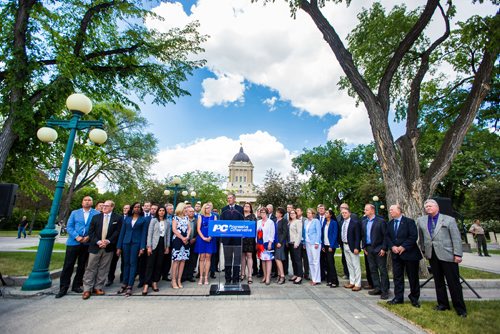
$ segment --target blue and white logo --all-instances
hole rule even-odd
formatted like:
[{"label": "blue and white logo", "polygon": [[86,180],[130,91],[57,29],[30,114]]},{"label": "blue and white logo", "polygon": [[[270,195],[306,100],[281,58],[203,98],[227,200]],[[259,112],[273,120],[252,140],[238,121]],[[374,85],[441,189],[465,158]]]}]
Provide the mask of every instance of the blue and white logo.
[{"label": "blue and white logo", "polygon": [[256,233],[256,224],[254,221],[234,220],[235,221],[227,220],[221,220],[217,221],[209,221],[209,228],[208,235],[211,237],[255,237]]}]

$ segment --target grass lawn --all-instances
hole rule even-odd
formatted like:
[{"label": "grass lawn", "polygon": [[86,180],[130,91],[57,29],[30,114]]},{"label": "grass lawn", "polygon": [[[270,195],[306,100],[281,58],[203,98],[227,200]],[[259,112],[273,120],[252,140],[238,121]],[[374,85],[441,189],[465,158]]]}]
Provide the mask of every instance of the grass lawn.
[{"label": "grass lawn", "polygon": [[[17,237],[18,234],[17,230],[0,230],[0,237]],[[27,235],[27,237],[31,237],[38,236],[40,231],[38,230],[33,230],[31,235]],[[23,236],[24,235],[20,236],[23,237]]]},{"label": "grass lawn", "polygon": [[[0,252],[0,268],[2,275],[19,276],[27,276],[32,270],[36,254],[35,252]],[[65,255],[65,253],[52,253],[51,262],[49,268],[50,271],[57,269],[62,268]]]},{"label": "grass lawn", "polygon": [[[498,255],[500,254],[500,250],[498,249],[488,249],[488,253],[490,254],[494,254]],[[471,250],[473,254],[477,254],[477,248],[472,248]]]},{"label": "grass lawn", "polygon": [[[64,244],[58,243],[54,243],[53,251],[54,250],[66,250],[66,245]],[[20,248],[23,250],[37,250],[38,248],[38,246],[30,246],[32,247],[28,247]]]},{"label": "grass lawn", "polygon": [[500,301],[465,301],[467,307],[468,317],[464,319],[457,316],[453,310],[449,311],[440,312],[433,310],[436,302],[427,301],[422,303],[422,307],[418,309],[414,308],[408,303],[401,305],[389,305],[384,302],[378,303],[392,312],[433,333],[459,334],[474,333],[498,333],[500,326],[500,317],[498,316],[500,307]]}]

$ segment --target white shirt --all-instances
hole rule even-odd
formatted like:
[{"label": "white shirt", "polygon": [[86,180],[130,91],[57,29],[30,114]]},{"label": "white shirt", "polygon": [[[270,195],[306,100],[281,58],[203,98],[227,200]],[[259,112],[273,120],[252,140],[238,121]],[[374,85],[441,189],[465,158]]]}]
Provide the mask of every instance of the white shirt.
[{"label": "white shirt", "polygon": [[159,224],[160,237],[164,237],[165,235],[165,221],[163,220],[164,221],[160,221]]},{"label": "white shirt", "polygon": [[342,234],[341,238],[343,243],[347,243],[348,242],[347,238],[348,226],[350,222],[350,218],[346,220],[344,220],[342,227]]},{"label": "white shirt", "polygon": [[[328,236],[328,231],[329,225],[325,224],[324,229],[324,242],[325,246],[330,246],[330,244]],[[330,223],[331,225],[331,220]]]},{"label": "white shirt", "polygon": [[274,222],[270,219],[267,219],[263,227],[263,221],[261,220],[260,219],[257,223],[257,230],[262,230],[263,232],[263,242],[265,243],[270,242],[274,242],[275,232]]}]

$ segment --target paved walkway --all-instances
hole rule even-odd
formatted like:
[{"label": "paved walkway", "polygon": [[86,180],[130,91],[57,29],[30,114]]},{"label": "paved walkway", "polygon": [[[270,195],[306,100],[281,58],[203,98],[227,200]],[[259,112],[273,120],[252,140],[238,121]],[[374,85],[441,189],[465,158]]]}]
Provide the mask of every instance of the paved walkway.
[{"label": "paved walkway", "polygon": [[[80,294],[71,294],[60,299],[54,299],[53,295],[19,299],[5,299],[0,302],[0,333],[53,333],[54,328],[63,328],[66,333],[97,333],[105,331],[109,333],[130,333],[134,332],[149,333],[169,332],[204,333],[253,333],[257,332],[328,333],[424,333],[421,329],[403,320],[377,305],[379,298],[368,296],[366,291],[356,293],[343,288],[331,289],[323,285],[312,288],[306,284],[299,286],[291,284],[264,286],[258,283],[252,284],[252,294],[248,296],[208,296],[208,286],[199,286],[195,283],[185,283],[185,288],[173,295],[173,290],[166,287],[166,282],[162,282],[158,296],[140,296],[138,288],[135,295],[129,298],[113,295],[93,297],[86,301],[82,301]],[[116,291],[116,287],[108,291]]]}]

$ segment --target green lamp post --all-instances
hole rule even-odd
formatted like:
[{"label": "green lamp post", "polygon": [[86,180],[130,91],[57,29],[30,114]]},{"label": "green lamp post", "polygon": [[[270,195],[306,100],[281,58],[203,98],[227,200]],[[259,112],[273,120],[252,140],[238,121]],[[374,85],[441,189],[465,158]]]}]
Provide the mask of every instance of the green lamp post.
[{"label": "green lamp post", "polygon": [[55,222],[58,213],[63,192],[67,173],[77,131],[86,129],[93,128],[89,133],[90,140],[97,144],[103,144],[107,139],[106,131],[102,130],[103,124],[102,120],[92,121],[83,121],[79,119],[90,112],[92,108],[92,103],[89,98],[82,94],[72,94],[67,98],[66,105],[68,109],[72,112],[72,118],[69,120],[48,119],[47,123],[48,127],[43,127],[38,130],[37,137],[44,142],[54,142],[57,138],[57,133],[52,127],[60,127],[71,131],[68,140],[56,187],[47,225],[40,233],[40,240],[33,268],[28,278],[22,286],[22,290],[39,290],[51,287],[52,282],[50,277],[49,268],[53,247],[57,233],[55,229]]},{"label": "green lamp post", "polygon": [[176,176],[172,179],[172,182],[173,186],[169,186],[165,187],[167,188],[164,192],[164,196],[169,196],[172,190],[174,193],[174,201],[173,199],[174,210],[175,210],[177,203],[177,197],[180,190],[185,190],[181,193],[185,196],[187,195],[187,191],[185,191],[186,187],[180,185],[181,181],[180,177]]},{"label": "green lamp post", "polygon": [[379,209],[385,209],[385,207],[379,199],[379,197],[375,195],[372,199],[374,203],[375,207],[376,215],[378,215],[379,211]]}]

